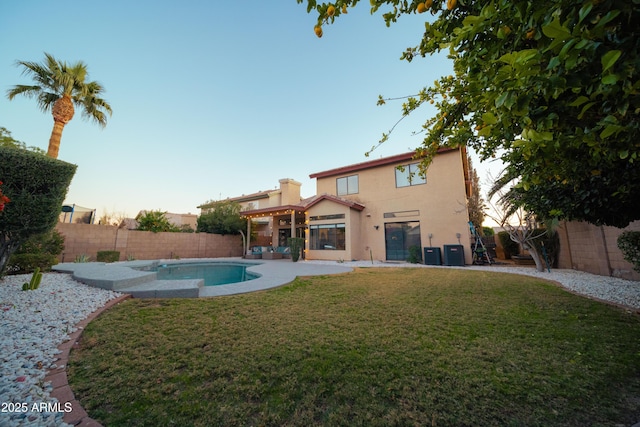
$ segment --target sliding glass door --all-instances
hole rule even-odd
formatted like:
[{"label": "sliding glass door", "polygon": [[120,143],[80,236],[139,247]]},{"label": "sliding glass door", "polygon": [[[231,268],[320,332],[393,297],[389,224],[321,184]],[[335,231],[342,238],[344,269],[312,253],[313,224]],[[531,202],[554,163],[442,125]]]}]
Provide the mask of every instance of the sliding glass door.
[{"label": "sliding glass door", "polygon": [[416,245],[419,249],[417,253],[421,253],[420,224],[419,220],[410,222],[385,223],[385,237],[386,259],[404,261],[409,258],[409,248]]}]

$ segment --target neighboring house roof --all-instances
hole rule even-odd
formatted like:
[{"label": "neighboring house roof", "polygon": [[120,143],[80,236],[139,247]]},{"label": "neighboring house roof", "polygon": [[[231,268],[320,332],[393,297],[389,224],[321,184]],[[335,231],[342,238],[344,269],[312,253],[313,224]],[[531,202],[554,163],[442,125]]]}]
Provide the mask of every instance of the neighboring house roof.
[{"label": "neighboring house roof", "polygon": [[287,205],[271,207],[260,209],[244,211],[240,213],[241,216],[250,217],[264,215],[271,215],[291,210],[300,211],[304,211],[322,201],[325,200],[344,205],[356,210],[360,211],[364,210],[365,206],[357,202],[328,194],[323,194],[314,196],[301,200],[300,204],[292,205]]},{"label": "neighboring house roof", "polygon": [[[415,157],[416,153],[415,151],[409,152],[392,156],[368,161],[345,166],[315,173],[309,175],[310,178],[322,178],[344,174],[387,165],[405,161],[420,160]],[[450,151],[457,150],[457,148],[440,148],[437,153],[442,153]]]},{"label": "neighboring house roof", "polygon": [[205,209],[211,207],[216,203],[223,201],[227,201],[238,202],[238,203],[243,202],[247,202],[262,199],[268,199],[270,193],[277,190],[269,190],[261,191],[257,192],[246,195],[239,196],[216,201],[206,202],[201,205],[197,206],[198,209]]},{"label": "neighboring house roof", "polygon": [[121,229],[136,230],[138,227],[138,221],[133,218],[124,218],[117,227]]}]

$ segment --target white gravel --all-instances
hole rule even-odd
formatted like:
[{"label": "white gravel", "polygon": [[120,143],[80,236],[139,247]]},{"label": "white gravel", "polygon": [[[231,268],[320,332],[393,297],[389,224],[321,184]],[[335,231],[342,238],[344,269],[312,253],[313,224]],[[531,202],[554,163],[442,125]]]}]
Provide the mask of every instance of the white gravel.
[{"label": "white gravel", "polygon": [[[0,409],[0,426],[66,426],[62,421],[63,412],[32,411],[34,404],[58,402],[50,396],[51,386],[44,382],[46,371],[56,367],[55,363],[58,345],[68,340],[68,334],[75,331],[75,325],[120,293],[90,287],[74,281],[69,274],[47,273],[43,277],[40,288],[34,291],[21,291],[22,284],[30,279],[31,275],[8,276],[0,281]],[[572,292],[619,304],[636,310],[640,310],[640,282],[600,276],[572,270],[557,270],[539,272],[529,267],[506,267],[493,265],[483,266],[449,267],[530,275],[557,282]],[[393,263],[359,261],[342,264],[351,267],[400,267],[435,268],[419,264]],[[335,264],[335,261],[302,261],[320,264]]]},{"label": "white gravel", "polygon": [[116,292],[89,287],[72,280],[69,274],[49,273],[43,275],[42,283],[36,291],[22,291],[22,284],[32,279],[30,274],[24,275],[6,276],[0,283],[0,426],[65,426],[62,420],[64,411],[48,412],[46,407],[40,404],[52,404],[49,408],[55,407],[57,400],[50,396],[51,385],[44,382],[46,371],[55,368],[56,356],[59,352],[57,346],[69,339],[68,334],[76,330],[75,325],[86,318],[94,311],[103,306],[110,300],[120,295]]}]

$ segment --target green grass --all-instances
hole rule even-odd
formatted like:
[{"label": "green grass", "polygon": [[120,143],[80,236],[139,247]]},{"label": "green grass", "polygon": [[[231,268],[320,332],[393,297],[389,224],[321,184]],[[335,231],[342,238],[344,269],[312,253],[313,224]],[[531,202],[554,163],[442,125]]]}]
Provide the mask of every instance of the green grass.
[{"label": "green grass", "polygon": [[111,309],[86,327],[80,347],[72,352],[68,371],[71,388],[91,417],[108,426],[246,426],[373,425],[448,426],[601,426],[630,425],[640,420],[640,320],[636,314],[571,294],[539,279],[485,272],[442,269],[361,269],[349,274],[298,279],[291,284],[271,291],[211,299],[129,300]]}]

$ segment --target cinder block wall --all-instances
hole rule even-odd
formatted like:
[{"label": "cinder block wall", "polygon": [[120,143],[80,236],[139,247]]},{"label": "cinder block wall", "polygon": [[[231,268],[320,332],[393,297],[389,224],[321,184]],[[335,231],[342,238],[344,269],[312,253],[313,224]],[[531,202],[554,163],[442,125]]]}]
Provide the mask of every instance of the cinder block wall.
[{"label": "cinder block wall", "polygon": [[126,260],[128,256],[138,259],[199,258],[233,257],[242,256],[242,238],[238,235],[221,235],[202,233],[155,233],[143,231],[127,230],[109,226],[89,224],[78,224],[58,223],[56,228],[65,238],[65,249],[59,257],[60,262],[71,262],[79,255],[87,255],[96,261],[97,251],[112,250],[120,251],[120,260]]},{"label": "cinder block wall", "polygon": [[561,247],[559,262],[559,268],[574,269],[600,275],[618,277],[630,280],[640,281],[640,273],[634,271],[632,264],[624,260],[623,256],[617,245],[617,238],[623,232],[629,230],[640,231],[640,221],[635,221],[623,229],[606,226],[597,226],[583,222],[563,222],[559,228],[560,243]]}]

